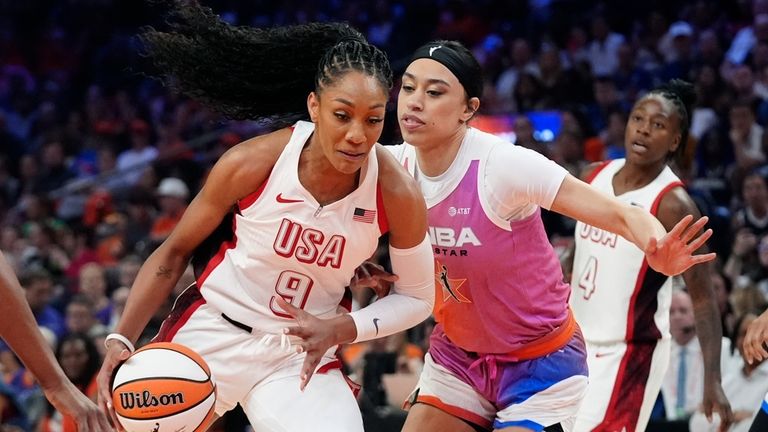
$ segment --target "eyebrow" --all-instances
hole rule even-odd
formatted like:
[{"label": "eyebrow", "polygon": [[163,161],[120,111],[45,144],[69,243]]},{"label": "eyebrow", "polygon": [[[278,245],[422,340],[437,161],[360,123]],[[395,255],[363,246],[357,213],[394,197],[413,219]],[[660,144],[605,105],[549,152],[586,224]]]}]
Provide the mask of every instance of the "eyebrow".
[{"label": "eyebrow", "polygon": [[[351,107],[354,107],[354,103],[346,99],[342,98],[334,98],[333,100],[341,103]],[[371,105],[367,108],[372,109],[384,107],[385,107],[385,104],[380,103],[376,103],[376,104]]]},{"label": "eyebrow", "polygon": [[[433,78],[431,79],[427,79],[427,83],[430,84],[441,84],[450,87],[450,85],[447,81],[440,79]],[[406,72],[405,71],[404,76],[414,80],[418,80],[417,79],[413,74]]]}]

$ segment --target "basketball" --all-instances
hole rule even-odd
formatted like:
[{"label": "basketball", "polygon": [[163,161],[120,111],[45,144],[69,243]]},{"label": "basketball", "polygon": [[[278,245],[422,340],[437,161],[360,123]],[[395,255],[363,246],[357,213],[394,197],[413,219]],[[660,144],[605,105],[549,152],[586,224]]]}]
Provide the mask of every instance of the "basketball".
[{"label": "basketball", "polygon": [[201,356],[183,345],[163,342],[150,344],[138,350],[118,368],[112,387],[112,401],[117,417],[121,424],[128,432],[173,431],[195,432],[205,430],[213,418],[216,396],[216,386],[211,376],[210,369]]}]

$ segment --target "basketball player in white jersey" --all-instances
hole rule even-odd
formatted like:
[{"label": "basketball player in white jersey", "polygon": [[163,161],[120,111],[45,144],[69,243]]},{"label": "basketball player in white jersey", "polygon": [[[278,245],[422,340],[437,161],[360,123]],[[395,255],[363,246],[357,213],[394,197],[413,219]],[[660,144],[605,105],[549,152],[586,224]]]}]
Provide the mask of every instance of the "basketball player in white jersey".
[{"label": "basketball player in white jersey", "polygon": [[[233,27],[193,2],[176,10],[181,19],[169,34],[152,30],[143,35],[150,55],[162,71],[176,78],[181,89],[233,117],[281,119],[307,111],[312,122],[301,121],[290,127],[243,142],[224,154],[168,239],[148,259],[139,272],[115,334],[107,337],[108,351],[99,377],[100,397],[109,402],[109,378],[158,306],[164,301],[196,251],[196,283],[180,296],[155,340],[178,342],[198,352],[208,362],[217,385],[217,416],[241,404],[255,431],[363,431],[359,408],[335,356],[338,344],[386,336],[418,324],[430,314],[434,297],[431,250],[426,235],[425,203],[413,181],[388,153],[376,144],[382,129],[389,89],[393,83],[387,57],[349,26],[338,24],[315,24],[269,29]],[[344,309],[345,289],[358,266],[375,252],[379,237],[389,231],[391,260],[400,277],[392,295],[354,313]],[[202,253],[200,246],[211,248],[209,254]]]},{"label": "basketball player in white jersey", "polygon": [[[578,415],[574,431],[644,431],[668,365],[670,349],[669,316],[672,279],[649,268],[642,250],[622,237],[578,221],[575,234],[575,248],[570,305],[583,331],[587,346],[590,382]],[[694,94],[691,84],[674,80],[650,92],[636,103],[631,111],[625,133],[626,159],[613,160],[593,167],[584,176],[594,187],[628,204],[646,210],[656,216],[668,230],[687,215],[701,215],[680,181],[667,164],[671,156],[681,153],[687,140]],[[683,275],[694,304],[697,332],[704,357],[704,409],[709,417],[714,409],[725,419],[723,431],[730,422],[731,410],[720,383],[720,354],[722,331],[714,294],[708,278],[709,264],[691,267]]]}]

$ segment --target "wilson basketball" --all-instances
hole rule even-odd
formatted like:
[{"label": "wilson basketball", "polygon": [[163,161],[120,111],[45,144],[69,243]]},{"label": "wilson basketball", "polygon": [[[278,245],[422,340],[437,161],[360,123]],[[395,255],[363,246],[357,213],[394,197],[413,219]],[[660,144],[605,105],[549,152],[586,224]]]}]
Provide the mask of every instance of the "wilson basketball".
[{"label": "wilson basketball", "polygon": [[205,430],[213,418],[216,395],[216,387],[207,364],[198,354],[183,345],[163,342],[150,344],[138,350],[118,368],[112,387],[112,402],[119,421],[128,432],[171,431],[196,432]]}]

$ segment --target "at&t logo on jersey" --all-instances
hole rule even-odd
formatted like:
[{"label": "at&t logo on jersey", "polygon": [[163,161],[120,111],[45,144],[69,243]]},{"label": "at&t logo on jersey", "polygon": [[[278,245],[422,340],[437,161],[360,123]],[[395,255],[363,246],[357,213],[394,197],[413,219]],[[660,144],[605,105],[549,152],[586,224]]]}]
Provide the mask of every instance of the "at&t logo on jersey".
[{"label": "at&t logo on jersey", "polygon": [[618,237],[618,234],[607,231],[585,224],[580,224],[579,235],[582,239],[587,239],[595,243],[601,244],[615,249]]},{"label": "at&t logo on jersey", "polygon": [[300,224],[287,219],[283,219],[277,233],[273,246],[274,251],[280,256],[287,258],[294,257],[300,262],[310,264],[314,263],[321,267],[325,267],[329,265],[333,268],[340,268],[344,252],[346,241],[344,237],[336,234],[327,239],[323,232],[312,228],[304,227]]},{"label": "at&t logo on jersey", "polygon": [[470,211],[470,207],[462,207],[458,208],[451,206],[448,210],[448,212],[449,216],[453,217],[457,215],[469,215]]}]

